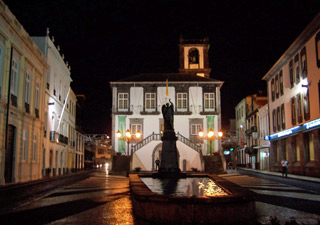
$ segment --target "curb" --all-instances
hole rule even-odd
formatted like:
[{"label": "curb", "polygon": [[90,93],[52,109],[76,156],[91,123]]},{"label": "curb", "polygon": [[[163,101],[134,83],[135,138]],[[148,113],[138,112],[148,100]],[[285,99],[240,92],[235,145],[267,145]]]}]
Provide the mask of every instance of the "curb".
[{"label": "curb", "polygon": [[[310,177],[298,175],[292,174],[288,174],[288,178],[287,176],[286,179],[300,180],[303,181],[315,183],[320,183],[320,178],[314,177]],[[268,172],[269,171],[261,171],[252,169],[237,167],[237,170],[241,170],[250,172],[254,173],[258,173],[263,175],[267,175],[277,177],[282,177],[281,173],[277,174]]]}]

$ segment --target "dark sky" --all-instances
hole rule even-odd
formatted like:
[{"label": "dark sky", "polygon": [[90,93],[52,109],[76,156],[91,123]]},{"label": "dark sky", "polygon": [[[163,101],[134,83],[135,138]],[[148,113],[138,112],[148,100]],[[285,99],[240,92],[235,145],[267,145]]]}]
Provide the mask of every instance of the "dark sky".
[{"label": "dark sky", "polygon": [[178,72],[178,42],[179,36],[207,36],[210,41],[210,57],[211,77],[225,82],[221,90],[222,100],[222,115],[223,125],[228,124],[228,120],[234,117],[234,107],[243,97],[266,89],[266,84],[261,79],[269,69],[278,59],[320,10],[320,1],[316,0],[287,1],[277,0],[234,1],[220,0],[203,1],[145,0],[12,0],[4,0],[10,9],[31,36],[45,36],[47,27],[50,27],[50,36],[55,36],[55,45],[60,45],[61,51],[71,66],[72,88],[76,94],[85,94],[87,98],[84,108],[84,129],[89,133],[110,133],[111,121],[111,91],[109,87],[109,81],[114,81],[126,77],[142,73],[165,72]]}]

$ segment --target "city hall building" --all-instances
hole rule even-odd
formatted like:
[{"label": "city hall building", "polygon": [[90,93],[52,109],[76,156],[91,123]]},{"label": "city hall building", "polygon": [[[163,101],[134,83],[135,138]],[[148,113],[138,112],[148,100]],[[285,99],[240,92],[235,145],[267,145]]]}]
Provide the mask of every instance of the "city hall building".
[{"label": "city hall building", "polygon": [[[203,170],[203,160],[202,156],[218,151],[221,146],[220,140],[217,137],[210,142],[205,138],[200,140],[198,133],[202,129],[206,134],[211,128],[217,135],[221,125],[220,89],[224,82],[210,78],[209,57],[208,58],[209,44],[209,39],[186,40],[181,37],[179,41],[179,73],[142,74],[135,76],[126,78],[115,82],[111,82],[111,86],[113,95],[112,106],[112,143],[113,147],[116,152],[132,156],[131,169],[140,168],[143,170],[151,171],[156,168],[155,160],[160,159],[162,146],[161,136],[163,129],[163,117],[161,111],[162,105],[170,101],[174,104],[174,127],[177,138],[177,148],[179,156],[179,164],[182,171],[193,170],[191,169]],[[125,133],[128,129],[131,133],[131,139],[125,138]],[[120,138],[117,138],[118,131]],[[139,132],[141,136],[136,135]]]},{"label": "city hall building", "polygon": [[310,176],[320,176],[320,145],[319,141],[320,131],[320,52],[320,14],[318,14],[310,24],[305,29],[264,76],[263,80],[267,81],[270,124],[270,134],[265,138],[271,142],[270,159],[270,171],[281,171],[281,165],[280,161],[285,157],[289,162],[288,173]]}]

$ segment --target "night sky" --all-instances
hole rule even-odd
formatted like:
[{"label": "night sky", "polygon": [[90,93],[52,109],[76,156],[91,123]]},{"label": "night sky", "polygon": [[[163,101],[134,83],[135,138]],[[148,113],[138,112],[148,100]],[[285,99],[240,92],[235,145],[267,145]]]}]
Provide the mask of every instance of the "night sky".
[{"label": "night sky", "polygon": [[209,58],[210,56],[211,77],[225,82],[221,90],[222,100],[222,114],[223,126],[228,124],[229,119],[234,118],[234,107],[243,98],[260,90],[266,90],[266,83],[261,79],[269,69],[279,58],[320,10],[320,1],[316,0],[286,1],[277,0],[271,1],[241,1],[213,0],[209,1],[139,0],[132,1],[126,0],[3,0],[31,36],[46,36],[46,28],[50,27],[50,37],[54,36],[56,45],[60,46],[61,51],[71,66],[72,88],[76,94],[86,94],[87,100],[83,108],[85,119],[83,128],[88,133],[111,133],[111,93],[109,82],[142,73],[167,72],[178,72],[178,44],[179,36],[188,37],[208,37],[210,42]]}]

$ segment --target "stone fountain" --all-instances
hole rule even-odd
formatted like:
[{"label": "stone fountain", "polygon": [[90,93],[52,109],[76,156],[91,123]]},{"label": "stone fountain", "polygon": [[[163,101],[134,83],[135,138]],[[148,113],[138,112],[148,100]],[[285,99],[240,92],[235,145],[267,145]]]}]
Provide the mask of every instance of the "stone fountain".
[{"label": "stone fountain", "polygon": [[[255,215],[254,193],[228,181],[216,175],[210,174],[188,174],[188,177],[206,177],[215,182],[219,189],[223,190],[224,195],[209,195],[200,197],[195,195],[189,196],[179,196],[175,195],[176,188],[179,180],[187,177],[185,173],[181,173],[178,160],[178,153],[176,145],[177,138],[175,134],[173,124],[174,110],[173,103],[170,101],[161,107],[164,120],[164,131],[162,139],[162,148],[160,166],[158,173],[140,175],[136,174],[130,174],[130,188],[132,196],[133,212],[137,220],[143,223],[150,224],[235,224],[246,221],[248,225]],[[143,177],[156,179],[160,179],[161,187],[164,194],[158,194],[147,187],[147,185],[142,181]]]}]

